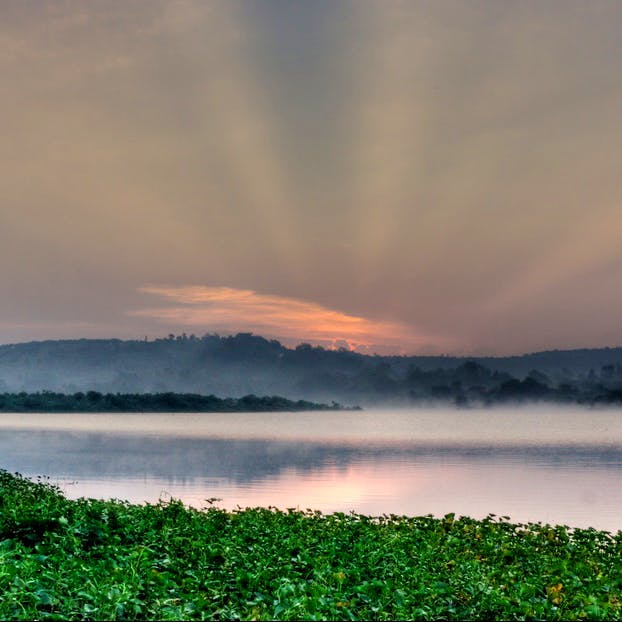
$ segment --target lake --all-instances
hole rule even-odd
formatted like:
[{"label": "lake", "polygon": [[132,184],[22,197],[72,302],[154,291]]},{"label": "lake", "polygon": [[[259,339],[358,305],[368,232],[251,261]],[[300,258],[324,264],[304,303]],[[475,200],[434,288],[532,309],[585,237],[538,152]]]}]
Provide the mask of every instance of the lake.
[{"label": "lake", "polygon": [[152,502],[173,497],[197,507],[205,507],[215,497],[219,507],[270,506],[372,514],[443,515],[450,512],[480,518],[492,513],[520,522],[546,522],[616,531],[622,528],[622,411],[618,411],[562,408],[372,410],[348,412],[156,414],[0,414],[0,468],[32,477],[47,476],[71,498],[82,496],[125,499],[134,502]]}]

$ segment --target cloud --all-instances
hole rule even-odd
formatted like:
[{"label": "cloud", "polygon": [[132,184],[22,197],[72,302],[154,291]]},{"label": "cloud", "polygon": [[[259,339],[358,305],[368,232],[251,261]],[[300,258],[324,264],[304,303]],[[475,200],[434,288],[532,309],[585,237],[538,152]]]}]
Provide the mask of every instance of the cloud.
[{"label": "cloud", "polygon": [[313,302],[277,295],[262,294],[252,290],[223,287],[193,286],[175,287],[143,286],[138,291],[175,303],[171,306],[133,310],[128,313],[132,316],[155,319],[168,324],[221,333],[252,332],[265,336],[278,338],[286,342],[309,342],[330,347],[347,347],[363,351],[378,350],[383,347],[374,344],[382,344],[394,351],[410,352],[423,349],[429,351],[447,344],[441,339],[417,333],[413,328],[404,323],[372,319],[348,314],[328,308]]}]

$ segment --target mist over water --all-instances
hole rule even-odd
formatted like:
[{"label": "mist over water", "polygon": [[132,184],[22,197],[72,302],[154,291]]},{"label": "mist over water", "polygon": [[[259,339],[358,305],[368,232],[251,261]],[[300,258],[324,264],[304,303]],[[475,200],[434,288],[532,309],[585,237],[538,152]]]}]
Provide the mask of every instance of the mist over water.
[{"label": "mist over water", "polygon": [[25,414],[3,415],[0,419],[0,467],[29,476],[49,476],[69,497],[89,496],[151,502],[172,497],[201,508],[214,496],[221,507],[271,506],[380,514],[441,515],[450,512],[481,518],[490,513],[509,516],[517,522],[540,521],[613,530],[622,529],[622,421],[618,412],[581,409],[510,409],[460,410],[432,409],[351,412],[86,415]]}]

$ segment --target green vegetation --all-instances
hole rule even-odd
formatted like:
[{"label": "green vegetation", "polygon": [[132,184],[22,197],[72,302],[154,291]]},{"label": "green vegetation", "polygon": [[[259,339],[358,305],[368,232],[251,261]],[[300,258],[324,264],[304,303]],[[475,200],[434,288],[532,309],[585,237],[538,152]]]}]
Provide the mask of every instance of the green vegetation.
[{"label": "green vegetation", "polygon": [[171,412],[261,412],[323,410],[339,410],[344,408],[334,402],[330,405],[315,403],[303,400],[293,401],[277,396],[260,397],[253,395],[248,395],[241,398],[219,398],[213,395],[206,396],[194,394],[160,393],[154,394],[104,394],[94,391],[69,395],[47,391],[36,393],[8,393],[0,394],[0,412]]},{"label": "green vegetation", "polygon": [[375,518],[350,514],[249,509],[229,512],[211,506],[201,511],[186,508],[178,501],[141,506],[121,502],[65,499],[55,487],[0,471],[0,619],[440,619],[619,619],[622,615],[622,534],[537,524],[517,525],[492,517],[479,521],[447,515],[444,519],[386,516]]}]

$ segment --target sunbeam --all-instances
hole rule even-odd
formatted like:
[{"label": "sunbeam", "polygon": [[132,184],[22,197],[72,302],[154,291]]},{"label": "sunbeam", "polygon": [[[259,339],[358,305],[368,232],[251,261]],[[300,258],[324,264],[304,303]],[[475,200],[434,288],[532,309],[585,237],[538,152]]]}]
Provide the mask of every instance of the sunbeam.
[{"label": "sunbeam", "polygon": [[[290,186],[287,165],[287,154],[280,153],[276,136],[279,123],[278,114],[267,87],[258,81],[252,45],[253,34],[244,17],[244,11],[235,3],[217,3],[200,7],[204,14],[189,36],[176,40],[188,66],[193,67],[200,58],[201,70],[193,73],[192,101],[187,104],[192,107],[197,132],[204,147],[209,145],[212,150],[199,149],[197,156],[217,163],[215,169],[225,175],[226,187],[222,191],[222,179],[213,179],[214,171],[206,170],[208,176],[212,175],[212,186],[217,196],[217,211],[233,209],[239,217],[252,223],[251,229],[266,253],[274,255],[274,268],[286,272],[292,280],[299,273],[304,250],[291,207],[296,202],[296,193]],[[222,63],[226,61],[226,72],[222,71]],[[217,221],[224,215],[214,214]],[[205,225],[211,224],[208,216]]]},{"label": "sunbeam", "polygon": [[[351,128],[350,146],[351,176],[345,182],[350,193],[348,203],[351,215],[351,229],[358,260],[362,266],[357,278],[373,283],[386,266],[387,251],[396,241],[396,234],[400,228],[400,213],[418,210],[416,180],[426,154],[422,152],[423,110],[416,96],[417,90],[421,88],[418,57],[426,53],[427,40],[413,37],[412,32],[401,23],[402,12],[376,3],[361,3],[354,6],[354,22],[357,28],[356,35],[351,38],[355,54],[363,55],[358,61],[351,81],[357,104],[349,124]],[[412,61],[403,62],[407,57]]]}]

